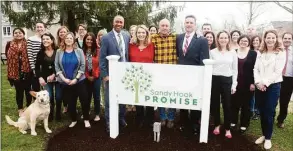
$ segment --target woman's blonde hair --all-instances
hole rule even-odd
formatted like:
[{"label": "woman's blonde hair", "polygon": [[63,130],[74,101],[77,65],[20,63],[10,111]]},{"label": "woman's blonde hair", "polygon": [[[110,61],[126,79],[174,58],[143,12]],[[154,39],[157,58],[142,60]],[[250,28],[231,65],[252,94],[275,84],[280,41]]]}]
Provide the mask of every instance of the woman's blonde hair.
[{"label": "woman's blonde hair", "polygon": [[137,45],[139,44],[139,41],[137,37],[137,32],[139,28],[144,29],[146,32],[146,37],[144,43],[145,47],[146,46],[150,43],[150,37],[151,39],[148,28],[144,25],[138,25],[135,30],[135,33],[133,39],[133,43]]},{"label": "woman's blonde hair", "polygon": [[[66,32],[65,38],[65,40],[67,36],[70,35],[73,37],[73,46],[72,44],[73,49],[76,49],[77,48],[77,44],[76,43],[74,34],[72,32],[68,32],[67,34]],[[66,45],[64,41],[64,45],[62,45],[60,46],[60,50],[64,50],[63,51],[66,49]]]},{"label": "woman's blonde hair", "polygon": [[222,33],[223,33],[227,34],[229,42],[228,40],[228,42],[226,46],[226,48],[229,52],[230,50],[230,45],[231,39],[230,35],[227,31],[223,30],[219,32],[216,37],[216,45],[218,49],[218,50],[222,50],[222,49],[219,42],[219,38]]},{"label": "woman's blonde hair", "polygon": [[[65,41],[62,42],[58,32],[59,33],[62,29],[65,29],[66,31],[69,32],[69,29],[66,26],[62,26],[57,30],[57,44],[60,47],[60,45],[64,45],[64,43],[63,42]],[[60,43],[63,43],[63,44]]]},{"label": "woman's blonde hair", "polygon": [[279,41],[281,40],[279,40],[277,31],[273,29],[265,31],[264,35],[262,39],[263,39],[260,45],[259,51],[262,52],[260,53],[266,52],[268,51],[266,42],[265,41],[266,38],[269,33],[273,33],[276,37],[276,42],[274,46],[273,50],[277,52],[282,51],[283,51],[283,46],[282,42]]},{"label": "woman's blonde hair", "polygon": [[105,29],[102,29],[98,31],[97,35],[96,39],[97,37],[97,44],[100,44],[101,40],[99,37],[104,35],[108,33],[107,32]]}]

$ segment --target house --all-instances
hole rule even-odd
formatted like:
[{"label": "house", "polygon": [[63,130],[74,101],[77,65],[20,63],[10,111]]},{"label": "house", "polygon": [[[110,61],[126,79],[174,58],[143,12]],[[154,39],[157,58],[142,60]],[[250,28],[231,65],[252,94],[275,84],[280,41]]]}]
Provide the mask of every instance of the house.
[{"label": "house", "polygon": [[[10,20],[1,13],[3,12],[0,12],[0,15],[2,19],[1,30],[2,42],[1,53],[4,53],[5,51],[5,47],[7,42],[12,40],[13,36],[13,29],[16,27],[8,21]],[[12,8],[17,12],[19,12],[26,11],[22,9],[22,2],[20,1],[16,1],[12,3]],[[56,37],[57,35],[57,31],[60,26],[59,23],[58,25],[54,25],[50,26],[47,30],[48,32],[52,33],[52,35]],[[25,32],[25,37],[27,40],[27,38],[32,36],[36,33],[34,31],[24,28],[23,28]]]},{"label": "house", "polygon": [[271,23],[274,28],[275,29],[277,30],[280,35],[281,35],[285,32],[293,32],[293,21],[272,21]]}]

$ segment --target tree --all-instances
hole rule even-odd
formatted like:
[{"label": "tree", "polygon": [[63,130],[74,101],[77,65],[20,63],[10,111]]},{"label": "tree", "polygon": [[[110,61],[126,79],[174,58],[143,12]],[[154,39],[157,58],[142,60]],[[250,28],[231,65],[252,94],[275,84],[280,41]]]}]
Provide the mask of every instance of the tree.
[{"label": "tree", "polygon": [[278,5],[280,7],[284,9],[290,13],[293,14],[293,8],[292,10],[293,6],[293,2],[290,2],[282,3],[278,1],[274,1],[274,3]]},{"label": "tree", "polygon": [[265,11],[264,9],[260,9],[263,5],[264,7],[265,2],[259,2],[252,1],[248,2],[249,4],[249,13],[247,15],[247,23],[248,25],[252,24],[255,19],[260,15],[264,13]]},{"label": "tree", "polygon": [[152,76],[148,73],[144,71],[142,66],[136,67],[133,65],[132,64],[131,68],[126,68],[126,72],[121,82],[124,84],[125,84],[125,89],[135,93],[135,103],[139,103],[139,92],[143,92],[149,89],[151,85],[152,81]]},{"label": "tree", "polygon": [[156,2],[146,1],[144,2],[132,1],[126,0],[128,1],[110,1],[106,2],[100,1],[22,1],[22,7],[24,11],[20,12],[15,10],[12,4],[17,2],[5,1],[1,3],[1,10],[4,15],[8,17],[10,22],[16,26],[21,27],[25,27],[29,29],[34,29],[35,23],[41,20],[49,26],[55,24],[67,25],[70,31],[74,32],[77,24],[82,23],[87,24],[89,28],[89,31],[98,30],[105,27],[108,31],[112,29],[112,22],[113,18],[117,15],[122,15],[125,19],[125,28],[127,29],[133,24],[143,24],[150,25],[158,19],[165,18],[166,17],[172,21],[173,21],[177,14],[177,10],[170,6],[166,8],[161,12],[156,14],[149,19],[148,14],[152,12],[152,9],[155,5],[158,6],[162,5],[166,2]]}]

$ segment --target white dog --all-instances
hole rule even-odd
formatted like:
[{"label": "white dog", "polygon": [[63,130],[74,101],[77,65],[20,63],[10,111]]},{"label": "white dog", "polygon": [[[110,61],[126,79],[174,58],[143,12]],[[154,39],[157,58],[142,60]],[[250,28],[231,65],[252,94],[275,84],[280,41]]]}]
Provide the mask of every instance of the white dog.
[{"label": "white dog", "polygon": [[50,101],[49,94],[47,91],[43,91],[37,92],[31,91],[30,93],[32,96],[36,98],[36,99],[21,115],[17,122],[12,121],[7,115],[5,116],[8,124],[17,127],[21,133],[25,134],[27,133],[26,131],[29,127],[31,130],[31,135],[32,135],[36,136],[37,134],[35,130],[35,128],[37,121],[42,120],[44,121],[44,127],[47,133],[52,133],[52,132],[48,127],[48,119],[50,111]]}]

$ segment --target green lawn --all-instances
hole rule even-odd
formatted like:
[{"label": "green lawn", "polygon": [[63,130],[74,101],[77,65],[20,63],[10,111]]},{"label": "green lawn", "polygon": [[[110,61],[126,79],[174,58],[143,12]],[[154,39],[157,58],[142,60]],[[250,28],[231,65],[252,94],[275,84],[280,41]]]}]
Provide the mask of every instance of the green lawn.
[{"label": "green lawn", "polygon": [[[6,70],[6,66],[2,65],[1,70],[1,114],[1,136],[2,134],[1,140],[2,144],[1,145],[1,149],[4,151],[29,151],[27,150],[38,151],[43,150],[46,146],[46,140],[48,140],[50,136],[54,135],[52,134],[47,134],[43,128],[43,124],[41,125],[37,125],[36,131],[38,134],[38,136],[32,136],[30,135],[30,131],[28,131],[28,134],[24,135],[19,132],[16,127],[10,126],[8,125],[5,119],[5,115],[9,115],[12,119],[12,120],[17,121],[18,118],[17,107],[15,99],[15,92],[14,88],[10,87],[10,86],[7,80]],[[64,119],[63,117],[63,122],[53,122],[49,123],[49,127],[52,131],[56,133],[56,130],[61,127],[69,124],[69,122],[68,118]],[[26,104],[24,101],[24,105]]]},{"label": "green lawn", "polygon": [[[17,112],[17,107],[15,99],[15,93],[14,88],[11,88],[7,80],[6,73],[6,66],[1,66],[1,78],[2,82],[1,87],[1,112],[2,110],[1,119],[1,135],[2,133],[1,142],[2,142],[1,149],[4,151],[25,151],[29,150],[36,151],[45,150],[47,140],[55,133],[57,133],[57,129],[68,125],[69,123],[68,118],[64,119],[64,115],[62,122],[55,122],[49,123],[49,127],[53,132],[53,134],[47,134],[44,129],[42,125],[38,125],[36,130],[39,136],[32,136],[29,134],[24,135],[19,132],[15,127],[10,126],[7,124],[4,116],[9,115],[13,120],[17,120],[18,117]],[[272,139],[273,145],[272,151],[288,151],[293,150],[293,136],[292,138],[293,130],[293,114],[289,114],[286,121],[286,129],[280,129],[276,127],[274,129],[274,134]],[[247,137],[251,138],[253,142],[261,135],[260,125],[259,120],[255,121],[251,121],[251,125],[248,130]]]}]

